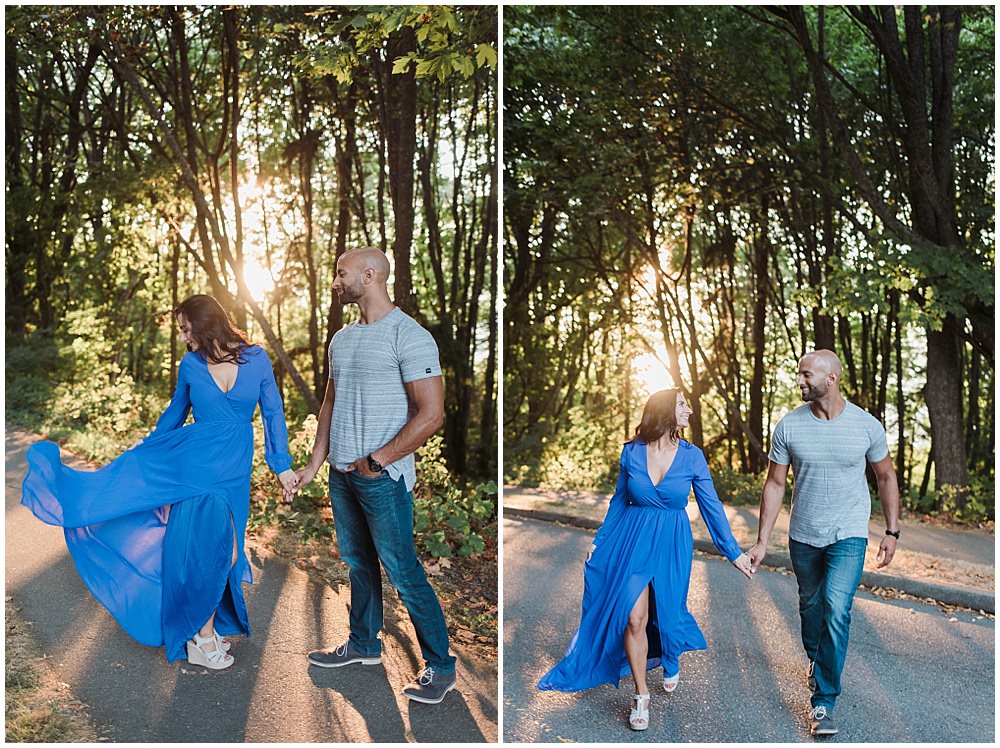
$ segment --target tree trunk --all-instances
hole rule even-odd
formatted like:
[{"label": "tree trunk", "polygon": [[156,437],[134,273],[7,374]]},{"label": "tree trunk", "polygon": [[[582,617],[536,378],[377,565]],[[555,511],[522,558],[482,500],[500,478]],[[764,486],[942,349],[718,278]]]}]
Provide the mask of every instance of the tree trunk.
[{"label": "tree trunk", "polygon": [[414,157],[416,149],[416,80],[412,65],[405,73],[392,74],[391,69],[393,61],[416,50],[415,30],[405,27],[390,35],[387,40],[382,75],[384,86],[389,183],[394,223],[394,236],[392,245],[394,282],[393,291],[395,304],[412,316],[415,312],[415,304],[412,294],[412,280],[410,257],[414,226]]},{"label": "tree trunk", "polygon": [[[927,380],[924,395],[932,425],[932,455],[935,466],[935,488],[940,489],[946,485],[963,487],[968,485],[968,476],[962,419],[960,352],[961,341],[955,331],[955,326],[961,322],[954,317],[947,316],[941,331],[927,329]],[[964,497],[958,496],[958,509],[965,505]]]},{"label": "tree trunk", "polygon": [[[764,366],[765,330],[767,315],[768,264],[767,217],[768,209],[766,199],[761,208],[762,222],[759,235],[754,238],[752,271],[754,314],[752,323],[751,342],[753,349],[753,368],[750,386],[750,405],[748,417],[748,425],[753,435],[762,445],[764,441],[763,428]],[[750,455],[750,470],[755,474],[762,472],[765,466],[764,455],[753,450]]]}]

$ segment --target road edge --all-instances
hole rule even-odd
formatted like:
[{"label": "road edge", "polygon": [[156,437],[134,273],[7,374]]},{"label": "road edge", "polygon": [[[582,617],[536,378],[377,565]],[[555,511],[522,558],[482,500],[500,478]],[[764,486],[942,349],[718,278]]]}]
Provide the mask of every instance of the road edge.
[{"label": "road edge", "polygon": [[[889,589],[922,598],[929,598],[943,605],[957,606],[995,615],[995,595],[962,587],[905,578],[877,572],[863,571],[861,585]],[[567,525],[582,529],[595,530],[600,527],[601,521],[548,510],[529,509],[504,506],[503,516]],[[763,565],[775,569],[792,569],[789,555],[778,552],[771,552],[765,557]],[[694,539],[694,548],[704,553],[722,557],[711,541]]]}]

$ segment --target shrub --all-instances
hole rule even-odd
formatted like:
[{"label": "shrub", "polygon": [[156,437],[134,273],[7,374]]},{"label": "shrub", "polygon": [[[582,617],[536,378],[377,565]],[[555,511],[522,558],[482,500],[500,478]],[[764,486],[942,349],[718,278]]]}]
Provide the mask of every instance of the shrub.
[{"label": "shrub", "polygon": [[463,489],[446,467],[442,450],[443,438],[435,434],[418,452],[419,461],[418,480],[414,496],[414,524],[418,544],[434,558],[449,557],[455,554],[462,557],[481,552],[486,548],[482,530],[497,516],[498,489],[494,482],[481,483],[470,489]]},{"label": "shrub", "polygon": [[[729,467],[713,468],[711,472],[716,489],[722,501],[734,506],[747,505],[756,505],[760,502],[763,485],[766,474],[744,474],[738,473]],[[786,503],[790,497],[790,491],[786,491]]]}]

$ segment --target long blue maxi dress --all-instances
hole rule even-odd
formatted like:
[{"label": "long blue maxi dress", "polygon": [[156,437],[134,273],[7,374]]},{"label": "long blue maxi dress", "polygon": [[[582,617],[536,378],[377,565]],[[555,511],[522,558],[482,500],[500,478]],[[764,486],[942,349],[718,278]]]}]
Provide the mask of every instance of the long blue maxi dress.
[{"label": "long blue maxi dress", "polygon": [[[276,474],[291,468],[283,406],[268,355],[258,345],[245,349],[234,386],[224,393],[212,377],[205,358],[197,353],[186,353],[179,366],[176,391],[151,435],[97,471],[78,471],[62,465],[57,444],[39,441],[27,450],[28,472],[22,486],[22,503],[44,522],[63,527],[68,548],[83,582],[130,636],[144,645],[163,646],[170,662],[186,657],[185,644],[217,610],[215,629],[225,635],[250,633],[241,582],[252,583],[252,573],[244,551],[253,451],[252,417],[259,402],[263,418],[266,462]],[[234,538],[238,549],[236,564],[230,569]],[[194,423],[183,425],[193,408]]]},{"label": "long blue maxi dress", "polygon": [[687,442],[680,441],[677,454],[662,480],[654,486],[647,467],[647,444],[633,440],[623,447],[617,484],[605,520],[594,539],[595,550],[584,568],[584,590],[581,622],[564,658],[537,683],[540,690],[580,691],[609,681],[617,687],[621,678],[631,674],[623,643],[629,615],[644,587],[650,586],[647,670],[663,663],[665,675],[675,675],[679,669],[678,655],[686,651],[706,649],[706,641],[687,605],[693,550],[691,526],[685,508],[692,488],[714,544],[731,562],[741,554],[717,494],[702,450]]}]

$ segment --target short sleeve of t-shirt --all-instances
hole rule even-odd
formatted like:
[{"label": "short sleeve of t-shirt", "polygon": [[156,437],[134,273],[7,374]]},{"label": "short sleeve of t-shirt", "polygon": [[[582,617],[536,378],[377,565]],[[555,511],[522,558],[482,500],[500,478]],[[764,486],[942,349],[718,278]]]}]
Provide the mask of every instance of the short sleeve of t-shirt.
[{"label": "short sleeve of t-shirt", "polygon": [[400,325],[398,333],[397,349],[399,360],[402,382],[407,383],[430,377],[441,375],[438,349],[432,335],[428,331],[417,324]]},{"label": "short sleeve of t-shirt", "polygon": [[771,443],[771,447],[768,458],[771,462],[782,465],[788,465],[790,462],[785,435],[785,422],[783,418],[776,426],[772,435]]},{"label": "short sleeve of t-shirt", "polygon": [[874,463],[878,462],[886,458],[889,452],[887,442],[887,438],[885,430],[879,422],[874,417],[869,420],[869,434],[871,445],[866,454],[867,461]]}]

